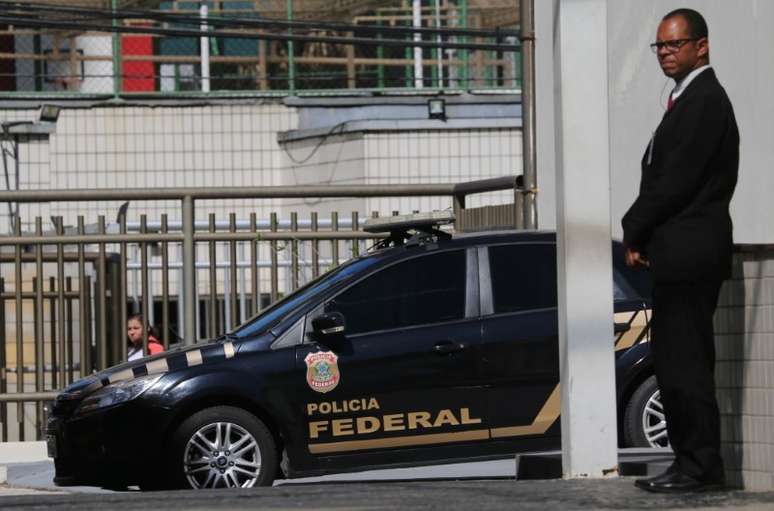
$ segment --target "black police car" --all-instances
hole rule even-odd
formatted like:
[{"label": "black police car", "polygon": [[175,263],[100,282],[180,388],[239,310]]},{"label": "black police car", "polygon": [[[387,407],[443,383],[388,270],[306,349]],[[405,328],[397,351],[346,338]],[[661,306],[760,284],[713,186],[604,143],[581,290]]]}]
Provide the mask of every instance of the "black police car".
[{"label": "black police car", "polygon": [[[451,236],[437,229],[434,220],[410,224],[416,231],[394,226],[373,227],[393,234],[368,254],[345,263],[294,292],[223,338],[117,366],[72,384],[56,398],[47,427],[48,448],[55,461],[57,484],[139,485],[143,488],[188,487],[197,488],[267,486],[276,478],[494,456],[558,447],[560,442],[555,235],[549,232],[500,232]],[[621,245],[614,242],[615,346],[621,437],[627,445],[665,445],[667,438],[648,349],[649,285],[646,275],[624,267]]]}]

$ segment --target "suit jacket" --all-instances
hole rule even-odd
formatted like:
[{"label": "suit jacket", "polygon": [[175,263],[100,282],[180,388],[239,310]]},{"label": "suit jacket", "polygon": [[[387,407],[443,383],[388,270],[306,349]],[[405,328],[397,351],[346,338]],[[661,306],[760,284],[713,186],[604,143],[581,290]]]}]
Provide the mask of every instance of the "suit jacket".
[{"label": "suit jacket", "polygon": [[655,282],[689,282],[709,279],[722,280],[730,277],[732,250],[732,223],[729,212],[729,204],[737,181],[739,152],[739,135],[732,105],[711,67],[698,74],[676,100],[671,110],[665,113],[642,159],[642,173],[639,195],[622,219],[625,244],[642,252],[649,259],[651,271]]}]

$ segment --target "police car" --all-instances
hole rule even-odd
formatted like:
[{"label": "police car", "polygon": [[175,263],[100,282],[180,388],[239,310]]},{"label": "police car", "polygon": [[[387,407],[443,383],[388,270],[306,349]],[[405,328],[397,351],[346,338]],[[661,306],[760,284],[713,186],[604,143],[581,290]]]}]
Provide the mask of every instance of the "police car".
[{"label": "police car", "polygon": [[[55,463],[57,484],[140,485],[142,489],[247,487],[270,484],[277,478],[511,455],[518,452],[557,448],[560,441],[560,402],[557,329],[556,240],[552,232],[493,232],[452,236],[439,228],[444,216],[428,215],[423,218],[376,220],[369,230],[392,233],[367,254],[351,260],[302,287],[224,337],[113,367],[68,386],[55,400],[47,426],[48,446]],[[614,242],[615,339],[618,405],[622,443],[636,446],[665,445],[667,441],[648,345],[649,285],[646,274],[624,267],[621,244]]]}]

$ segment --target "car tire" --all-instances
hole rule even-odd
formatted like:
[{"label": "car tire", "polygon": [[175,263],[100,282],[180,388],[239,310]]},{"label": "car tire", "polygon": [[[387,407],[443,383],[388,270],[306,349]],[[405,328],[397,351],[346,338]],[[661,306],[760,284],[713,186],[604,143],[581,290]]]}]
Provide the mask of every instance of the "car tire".
[{"label": "car tire", "polygon": [[660,393],[656,378],[653,374],[640,384],[632,395],[626,407],[624,418],[624,436],[625,444],[630,447],[669,447],[669,442],[663,410],[660,398]]},{"label": "car tire", "polygon": [[183,421],[172,437],[170,465],[173,486],[179,488],[221,488],[271,486],[277,474],[278,456],[276,443],[270,431],[262,421],[243,409],[227,406],[219,406],[201,410]]}]

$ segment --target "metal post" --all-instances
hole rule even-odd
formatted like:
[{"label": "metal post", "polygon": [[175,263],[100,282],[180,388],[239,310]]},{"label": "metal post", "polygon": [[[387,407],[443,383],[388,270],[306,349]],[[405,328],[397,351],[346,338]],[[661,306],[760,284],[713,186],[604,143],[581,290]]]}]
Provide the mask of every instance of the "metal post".
[{"label": "metal post", "polygon": [[[295,74],[294,47],[294,43],[292,40],[287,42],[288,52],[288,87],[290,95],[295,94]],[[288,21],[293,21],[293,0],[287,0],[287,17]],[[289,29],[287,34],[292,35],[292,29]]]},{"label": "metal post", "polygon": [[[469,89],[468,69],[469,59],[469,54],[468,50],[462,50],[461,53],[462,62],[461,79],[462,85],[464,90]],[[461,0],[461,10],[462,28],[466,30],[468,21],[468,0]],[[462,39],[467,43],[467,35]]]},{"label": "metal post", "polygon": [[[209,37],[204,35],[200,37],[201,76],[201,84],[202,92],[210,92],[210,56]],[[202,20],[206,20],[208,16],[208,6],[206,0],[201,0],[200,5],[200,16]],[[204,22],[200,25],[200,29],[203,33],[208,31],[208,26],[206,22]]]},{"label": "metal post", "polygon": [[[423,73],[423,51],[421,47],[414,47],[413,53],[414,61],[414,87],[418,89],[422,89],[424,84]],[[415,28],[421,28],[422,23],[421,0],[413,0],[412,4],[413,26]],[[414,41],[421,41],[421,33],[414,33]]]},{"label": "metal post", "polygon": [[607,45],[607,0],[560,0],[554,46],[554,59],[558,82],[555,89],[557,110],[557,241],[559,341],[561,383],[561,423],[563,471],[566,478],[616,476],[618,472],[617,449],[617,425],[613,339],[613,305],[610,206]]},{"label": "metal post", "polygon": [[194,232],[195,230],[194,201],[191,196],[185,196],[182,202],[183,232],[184,237],[183,246],[183,284],[184,318],[183,323],[185,327],[183,336],[185,345],[193,345],[196,341],[196,318],[195,289],[196,284],[195,279],[195,255]]},{"label": "metal post", "polygon": [[[67,366],[73,362],[67,359],[66,338],[65,295],[64,244],[57,244],[57,302],[58,312],[57,316],[59,321],[57,326],[60,368],[59,375],[59,388],[64,389],[67,384]],[[64,219],[60,215],[56,223],[56,233],[61,236],[64,234]]]},{"label": "metal post", "polygon": [[520,0],[522,67],[522,140],[523,148],[522,152],[523,170],[523,192],[524,196],[523,207],[524,229],[537,229],[538,224],[536,198],[537,192],[536,151],[535,134],[536,130],[535,115],[535,63],[534,58],[535,52],[534,29],[534,0]]},{"label": "metal post", "polygon": [[[434,85],[438,88],[443,88],[443,58],[444,50],[439,46],[436,50],[436,58],[437,80]],[[441,30],[440,5],[440,0],[435,0],[435,6],[436,28]],[[436,38],[437,42],[440,44],[442,40],[441,33],[439,32]]]},{"label": "metal post", "polygon": [[122,89],[121,84],[122,75],[121,70],[121,34],[117,29],[119,25],[117,14],[118,0],[112,0],[112,9],[114,16],[112,22],[113,27],[117,30],[113,32],[112,41],[113,65],[113,90],[115,98],[119,97]]},{"label": "metal post", "polygon": [[[22,284],[23,280],[21,256],[22,254],[20,245],[16,245],[14,249],[15,258],[14,307],[15,324],[16,332],[16,387],[18,393],[24,392],[24,375],[23,322],[22,311],[23,307],[22,296]],[[24,420],[24,410],[23,403],[17,403],[17,417],[19,436],[20,441],[25,441]],[[21,221],[18,215],[14,218],[14,234],[21,237]]]}]

